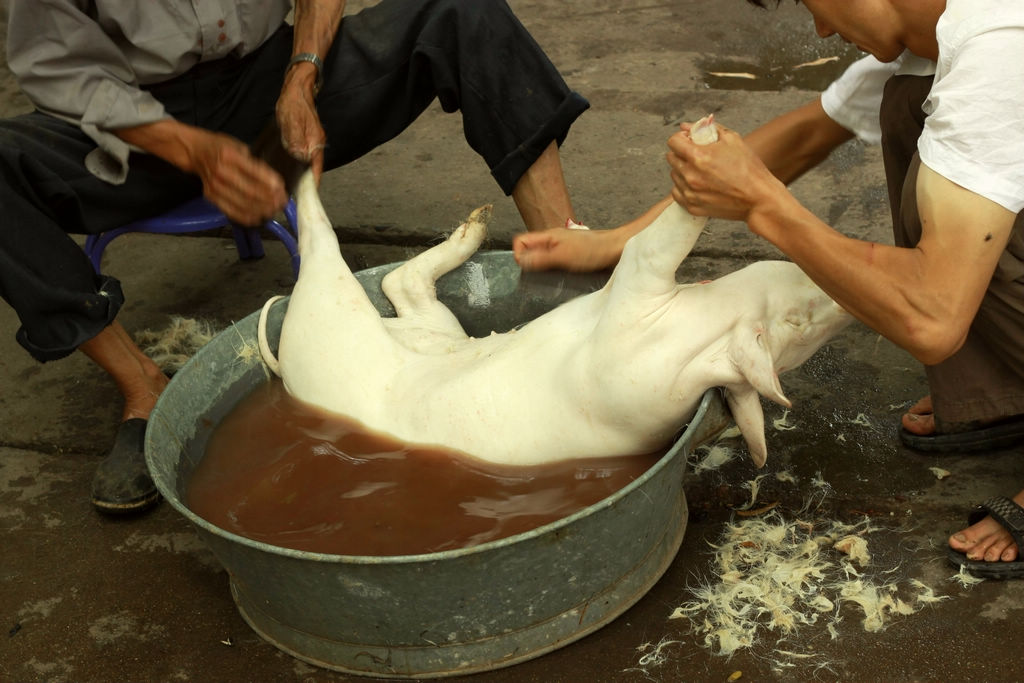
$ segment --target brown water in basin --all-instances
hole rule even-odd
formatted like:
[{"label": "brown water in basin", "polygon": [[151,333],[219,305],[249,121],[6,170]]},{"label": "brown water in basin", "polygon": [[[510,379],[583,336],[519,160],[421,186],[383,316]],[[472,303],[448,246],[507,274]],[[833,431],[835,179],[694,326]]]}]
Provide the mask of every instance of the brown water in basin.
[{"label": "brown water in basin", "polygon": [[426,553],[466,547],[524,532],[571,514],[610,495],[643,474],[662,454],[581,460],[542,466],[518,467],[491,465],[455,452],[409,444],[365,430],[362,426],[291,399],[277,379],[259,386],[225,418],[212,435],[205,454],[189,483],[186,504],[201,517],[225,530],[271,545],[332,554],[389,556]]}]

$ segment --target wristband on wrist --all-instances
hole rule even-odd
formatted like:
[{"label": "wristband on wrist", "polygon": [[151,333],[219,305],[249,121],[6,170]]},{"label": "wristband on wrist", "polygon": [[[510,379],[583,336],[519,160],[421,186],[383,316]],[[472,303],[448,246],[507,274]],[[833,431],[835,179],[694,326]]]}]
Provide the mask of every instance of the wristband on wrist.
[{"label": "wristband on wrist", "polygon": [[316,69],[317,75],[313,90],[313,95],[316,96],[319,92],[323,84],[323,64],[319,56],[313,53],[300,53],[291,58],[288,64],[288,71],[293,66],[299,63],[306,62],[312,63]]}]

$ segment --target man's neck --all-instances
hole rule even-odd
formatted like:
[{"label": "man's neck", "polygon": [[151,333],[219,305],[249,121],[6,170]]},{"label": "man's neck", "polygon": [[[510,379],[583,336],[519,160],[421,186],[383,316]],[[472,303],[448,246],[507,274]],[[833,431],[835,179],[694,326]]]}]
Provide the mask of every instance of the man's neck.
[{"label": "man's neck", "polygon": [[903,43],[912,53],[934,61],[938,59],[938,45],[936,35],[936,27],[939,19],[946,7],[946,0],[891,0],[893,6],[902,20],[904,30]]}]

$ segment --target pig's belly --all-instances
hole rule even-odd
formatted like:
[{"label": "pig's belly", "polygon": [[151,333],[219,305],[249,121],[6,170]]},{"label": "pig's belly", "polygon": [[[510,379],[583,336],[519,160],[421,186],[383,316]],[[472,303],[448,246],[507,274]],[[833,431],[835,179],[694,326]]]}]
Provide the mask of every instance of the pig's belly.
[{"label": "pig's belly", "polygon": [[593,334],[603,309],[603,291],[569,301],[517,330],[478,338],[447,337],[432,330],[387,325],[387,339],[377,339],[380,320],[359,330],[350,326],[340,343],[306,350],[320,359],[310,364],[300,382],[285,381],[289,392],[296,398],[357,420],[369,427],[409,442],[449,447],[484,460],[513,464],[537,464],[573,458],[617,456],[651,452],[664,445],[664,429],[607,414],[608,395],[599,395],[590,361],[593,356]]},{"label": "pig's belly", "polygon": [[568,329],[564,335],[511,333],[488,338],[466,340],[456,352],[422,358],[397,372],[386,384],[379,404],[387,408],[368,424],[406,441],[447,446],[487,461],[514,464],[537,464],[573,458],[610,457],[651,452],[661,447],[670,435],[615,415],[611,420],[605,408],[608,397],[597,394],[579,335]]}]

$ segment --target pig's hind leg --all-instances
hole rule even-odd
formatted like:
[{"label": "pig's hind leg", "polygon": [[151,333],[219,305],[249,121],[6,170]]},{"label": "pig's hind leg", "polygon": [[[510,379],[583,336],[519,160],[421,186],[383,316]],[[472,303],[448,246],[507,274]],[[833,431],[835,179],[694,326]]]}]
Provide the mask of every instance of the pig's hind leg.
[{"label": "pig's hind leg", "polygon": [[386,275],[381,284],[383,291],[395,308],[398,318],[385,320],[390,329],[404,331],[417,330],[462,339],[466,336],[459,322],[447,307],[437,299],[435,285],[437,279],[458,267],[477,251],[486,234],[486,226],[491,214],[491,206],[487,205],[478,209],[443,242],[419,254]]}]

